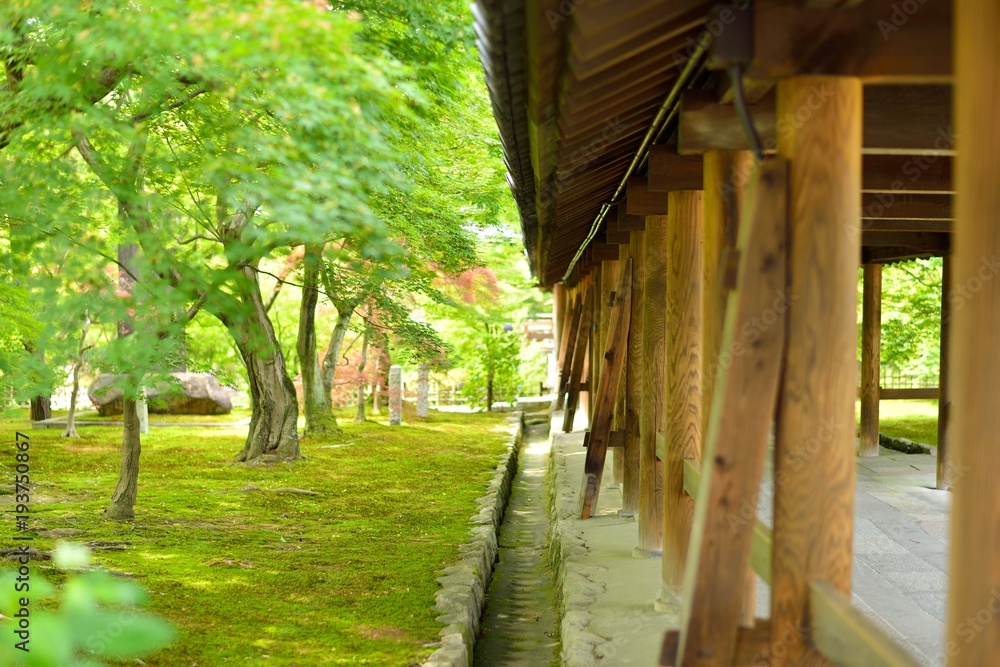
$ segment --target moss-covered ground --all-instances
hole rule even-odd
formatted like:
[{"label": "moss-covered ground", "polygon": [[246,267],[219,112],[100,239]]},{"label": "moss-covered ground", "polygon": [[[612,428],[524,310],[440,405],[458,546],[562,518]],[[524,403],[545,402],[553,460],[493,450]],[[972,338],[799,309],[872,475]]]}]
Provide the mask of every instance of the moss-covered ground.
[{"label": "moss-covered ground", "polygon": [[[938,418],[938,400],[887,400],[880,402],[879,413],[880,433],[899,438],[904,438],[927,445],[937,446],[938,440],[937,428]],[[860,411],[860,403],[857,404],[856,413],[859,419]]]},{"label": "moss-covered ground", "polygon": [[[144,436],[135,523],[111,523],[101,518],[117,478],[121,427],[82,427],[80,440],[61,439],[57,430],[31,430],[27,420],[0,421],[1,469],[13,475],[14,429],[30,434],[34,491],[32,517],[35,528],[81,530],[69,540],[124,545],[124,550],[95,550],[96,560],[109,570],[132,577],[152,593],[151,609],[176,625],[180,638],[172,647],[145,659],[145,665],[321,665],[334,664],[409,665],[428,657],[440,628],[433,608],[437,571],[457,558],[457,546],[465,540],[476,498],[482,495],[507,441],[506,414],[433,414],[430,418],[391,428],[383,421],[354,424],[343,414],[343,437],[302,441],[303,461],[271,467],[232,465],[242,445],[246,429],[161,427]],[[12,495],[0,495],[0,539],[9,546],[13,532]],[[32,546],[51,550],[56,539],[38,537]],[[315,492],[317,496],[277,490],[289,487]]]}]

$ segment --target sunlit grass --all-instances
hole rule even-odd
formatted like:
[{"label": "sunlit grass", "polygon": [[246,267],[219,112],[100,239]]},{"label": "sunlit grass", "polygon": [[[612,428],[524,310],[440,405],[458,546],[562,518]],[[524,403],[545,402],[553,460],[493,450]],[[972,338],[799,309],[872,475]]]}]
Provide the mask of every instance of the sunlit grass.
[{"label": "sunlit grass", "polygon": [[[97,560],[112,571],[127,573],[151,591],[153,609],[179,627],[180,639],[173,647],[145,660],[147,665],[294,665],[347,664],[406,665],[426,658],[440,628],[433,609],[436,572],[457,557],[457,547],[466,537],[470,518],[504,447],[506,415],[434,413],[428,420],[392,428],[379,421],[356,426],[345,412],[343,437],[302,443],[303,462],[266,468],[231,464],[243,443],[245,429],[157,427],[144,437],[135,524],[106,523],[101,517],[117,478],[121,427],[85,427],[79,440],[63,440],[57,430],[31,430],[34,527],[81,529],[71,540],[125,543],[125,551],[97,550]],[[10,495],[0,495],[0,504],[6,513],[0,526],[0,538],[9,543],[13,526]],[[26,431],[27,421],[0,422],[0,439],[12,444],[15,428]],[[8,461],[0,460],[0,469],[12,472],[13,447],[4,447]],[[318,496],[275,491],[287,487],[316,491]],[[39,537],[33,546],[50,550],[56,540]],[[333,443],[352,446],[320,449]],[[261,490],[240,491],[250,484]]]},{"label": "sunlit grass", "polygon": [[[938,440],[937,428],[938,420],[938,400],[885,400],[880,402],[879,417],[880,433],[899,438],[904,438],[927,445],[937,446]],[[856,406],[856,415],[860,416],[860,401]]]}]

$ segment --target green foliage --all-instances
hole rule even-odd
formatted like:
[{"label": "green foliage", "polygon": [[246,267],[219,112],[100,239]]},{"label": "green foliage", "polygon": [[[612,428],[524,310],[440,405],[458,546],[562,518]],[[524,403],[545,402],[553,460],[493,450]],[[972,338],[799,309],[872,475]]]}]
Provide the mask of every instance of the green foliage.
[{"label": "green foliage", "polygon": [[482,335],[471,337],[468,343],[461,348],[466,374],[466,379],[461,388],[461,394],[467,398],[470,406],[489,409],[493,406],[488,401],[492,390],[492,402],[514,402],[521,386],[520,369],[520,356],[521,342],[517,333],[502,326],[487,325]]},{"label": "green foliage", "polygon": [[[940,334],[942,267],[941,258],[929,258],[883,266],[881,338],[881,366],[933,383],[937,381],[940,359]],[[859,356],[860,360],[861,282],[859,278]]]},{"label": "green foliage", "polygon": [[[99,658],[116,659],[136,658],[158,650],[174,641],[175,632],[169,624],[155,616],[141,611],[138,607],[149,603],[149,597],[140,586],[131,581],[116,577],[103,570],[89,570],[70,576],[58,590],[37,572],[29,574],[28,589],[20,592],[16,589],[19,574],[15,571],[0,572],[0,610],[6,618],[0,625],[0,660],[4,665],[38,667],[97,667],[104,664]],[[85,569],[89,557],[85,547],[62,544],[57,546],[53,561],[64,570]],[[22,599],[27,599],[27,652],[15,647],[26,637],[17,635]],[[59,599],[57,609],[42,601],[52,597]]]}]

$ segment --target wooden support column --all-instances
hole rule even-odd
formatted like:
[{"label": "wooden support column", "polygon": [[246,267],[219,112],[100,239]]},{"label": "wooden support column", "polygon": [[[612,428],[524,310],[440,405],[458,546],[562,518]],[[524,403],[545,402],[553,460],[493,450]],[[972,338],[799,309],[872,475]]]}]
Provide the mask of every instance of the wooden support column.
[{"label": "wooden support column", "polygon": [[583,377],[584,368],[587,363],[587,353],[589,348],[592,311],[591,305],[593,286],[589,282],[583,291],[581,316],[574,344],[564,417],[563,431],[569,433],[572,429],[576,411],[580,398],[581,389],[580,384]]},{"label": "wooden support column", "polygon": [[694,507],[693,500],[683,490],[684,459],[694,459],[700,467],[702,424],[702,271],[703,234],[702,215],[702,192],[689,190],[668,193],[667,315],[667,416],[664,479],[664,543],[663,554],[664,598],[680,595]]},{"label": "wooden support column", "polygon": [[602,312],[606,298],[603,292],[604,282],[603,284],[604,262],[598,262],[593,275],[592,313],[590,331],[590,351],[588,357],[589,369],[587,379],[588,384],[591,389],[588,394],[588,428],[592,427],[597,389],[599,384],[602,365],[599,358],[603,347],[601,341],[600,331]]},{"label": "wooden support column", "polygon": [[[605,364],[603,360],[603,354],[606,350],[611,316],[611,307],[614,299],[619,263],[618,259],[602,262],[601,271],[601,304],[598,345],[595,351],[596,355],[594,358],[596,365],[600,368],[597,387],[600,382],[600,376],[605,372]],[[613,449],[612,481],[614,485],[620,487],[623,475],[623,455],[622,448],[618,447]],[[614,412],[618,397],[618,385],[613,388],[612,414]],[[595,418],[598,408],[595,402]]]},{"label": "wooden support column", "polygon": [[951,257],[944,255],[942,265],[941,326],[940,331],[938,419],[938,437],[936,475],[936,488],[944,490],[952,484],[952,467],[949,460],[948,441],[948,433],[950,409],[949,376],[949,340],[950,336],[952,275]]},{"label": "wooden support column", "polygon": [[662,436],[666,425],[666,272],[668,216],[646,217],[644,270],[642,292],[642,389],[640,423],[640,494],[638,524],[638,548],[648,553],[660,552],[662,548],[663,512],[663,463],[656,454],[658,436]]},{"label": "wooden support column", "polygon": [[592,422],[591,436],[587,450],[581,495],[581,518],[586,519],[593,516],[598,501],[606,455],[610,442],[614,402],[621,376],[624,369],[624,352],[627,346],[627,334],[631,313],[631,260],[626,260],[621,266],[621,273],[615,291],[615,298],[610,313],[607,342],[602,358],[604,365],[596,395],[595,410]]},{"label": "wooden support column", "polygon": [[631,309],[625,375],[624,457],[623,500],[623,514],[634,516],[638,514],[640,502],[640,418],[642,407],[643,381],[643,331],[645,239],[645,231],[630,231],[629,256],[632,262]]},{"label": "wooden support column", "polygon": [[567,313],[568,325],[565,327],[560,355],[561,361],[561,369],[558,388],[556,410],[562,410],[565,405],[565,398],[569,388],[569,381],[573,357],[583,309],[583,296],[577,287],[572,298],[570,311]]},{"label": "wooden support column", "polygon": [[879,456],[880,354],[882,269],[882,264],[865,264],[863,272],[862,334],[860,440],[859,455],[863,457]]},{"label": "wooden support column", "polygon": [[[747,181],[757,167],[751,151],[725,151],[711,150],[703,155],[704,229],[703,280],[703,315],[702,432],[707,433],[715,385],[720,371],[718,363],[730,283],[735,277],[727,274],[736,258],[736,242]],[[749,628],[754,625],[756,614],[756,574],[748,567],[744,589],[744,611],[742,620]]]},{"label": "wooden support column", "polygon": [[778,154],[789,161],[789,303],[785,362],[777,416],[774,475],[774,506],[771,641],[787,650],[772,656],[772,666],[799,665],[822,661],[805,636],[810,581],[826,582],[844,594],[850,596],[855,478],[855,421],[857,321],[857,285],[860,223],[862,86],[860,79],[844,77],[797,77],[778,82],[778,118],[793,119],[778,138]]},{"label": "wooden support column", "polygon": [[557,395],[560,393],[559,384],[563,358],[563,340],[568,323],[568,310],[570,303],[567,297],[568,289],[563,283],[557,283],[552,289],[553,309],[553,354],[555,358],[553,375],[549,377],[552,382],[552,392]]},{"label": "wooden support column", "polygon": [[1000,188],[1000,127],[997,122],[997,110],[1000,106],[1000,43],[995,32],[1000,22],[1000,4],[993,0],[955,0],[955,51],[956,211],[953,262],[955,293],[949,342],[951,364],[948,393],[952,397],[950,459],[953,469],[952,527],[946,652],[949,666],[1000,665],[1000,617],[994,611],[1000,584],[1000,493],[1000,411],[996,408],[1000,389],[1000,279]]}]

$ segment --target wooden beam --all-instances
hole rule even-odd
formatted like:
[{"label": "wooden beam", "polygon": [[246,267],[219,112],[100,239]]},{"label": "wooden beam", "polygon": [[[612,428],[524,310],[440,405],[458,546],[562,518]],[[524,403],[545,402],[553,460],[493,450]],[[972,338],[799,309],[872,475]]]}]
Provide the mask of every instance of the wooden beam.
[{"label": "wooden beam", "polygon": [[577,338],[580,327],[583,308],[583,296],[577,288],[572,300],[572,306],[568,314],[569,321],[565,333],[563,343],[563,350],[560,355],[563,360],[560,376],[556,409],[561,411],[565,406],[566,395],[569,391],[572,365],[577,344]]},{"label": "wooden beam", "polygon": [[866,219],[891,218],[896,219],[933,220],[948,220],[952,218],[952,195],[930,194],[888,193],[869,193],[862,195],[861,205],[862,209],[861,218]]},{"label": "wooden beam", "polygon": [[754,62],[750,73],[758,78],[783,78],[799,74],[855,76],[884,81],[907,82],[949,81],[952,74],[951,0],[932,0],[907,6],[893,0],[872,0],[849,3],[787,3],[780,0],[759,0],[754,5]]},{"label": "wooden beam", "polygon": [[946,254],[946,251],[919,250],[902,247],[863,247],[861,254],[861,263],[876,263],[883,264],[909,260],[917,258],[924,258]]},{"label": "wooden beam", "polygon": [[861,237],[861,246],[866,247],[902,247],[917,251],[921,251],[939,255],[948,253],[951,246],[951,234],[914,232],[877,232],[863,231]]},{"label": "wooden beam", "polygon": [[[752,570],[770,585],[772,580],[772,534],[771,529],[757,518],[754,524],[749,563]],[[701,472],[693,460],[684,460],[684,492],[693,498],[697,497],[700,488]],[[741,515],[744,508],[740,508]]]},{"label": "wooden beam", "polygon": [[580,397],[580,385],[587,356],[592,313],[592,296],[593,286],[589,280],[583,292],[581,307],[581,313],[574,344],[571,364],[571,368],[564,416],[563,431],[568,433],[572,431],[575,414]]},{"label": "wooden beam", "polygon": [[[770,638],[770,622],[766,619],[756,619],[756,622],[746,627],[738,627],[735,643],[734,657],[731,665],[762,665],[761,659],[771,653]],[[668,630],[665,636],[661,651],[659,664],[663,667],[674,667],[680,664],[688,664],[677,660],[679,653],[681,635],[678,630]]]},{"label": "wooden beam", "polygon": [[640,422],[640,500],[638,520],[638,548],[648,553],[660,552],[662,548],[663,510],[663,457],[657,458],[657,437],[664,430],[666,423],[666,368],[665,364],[666,344],[666,270],[668,217],[664,216],[650,216],[646,221],[642,303],[642,364],[643,368]]},{"label": "wooden beam", "polygon": [[945,255],[942,262],[942,281],[939,368],[938,425],[937,425],[938,441],[936,452],[936,489],[947,489],[952,483],[952,469],[949,458],[949,436],[948,429],[951,406],[950,396],[948,391],[950,358],[949,343],[951,320],[952,276],[951,258]]},{"label": "wooden beam", "polygon": [[605,461],[611,430],[614,401],[624,363],[624,351],[627,346],[627,333],[631,312],[631,278],[632,264],[630,259],[622,266],[609,321],[609,333],[603,359],[604,365],[600,377],[589,445],[587,450],[581,494],[581,519],[593,517],[599,497]]},{"label": "wooden beam", "polygon": [[[863,152],[870,155],[924,153],[944,156],[953,153],[953,136],[951,132],[951,94],[949,86],[879,86],[866,86],[864,105],[865,122]],[[733,106],[719,104],[711,91],[690,90],[683,94],[680,118],[678,151],[682,154],[697,153],[709,150],[747,150],[749,146],[740,121]],[[777,113],[774,96],[768,96],[748,108],[763,147],[770,152],[776,149],[782,135],[792,133],[802,119],[820,111],[830,99],[829,90],[822,86],[818,77],[808,95],[801,101],[802,106]]]},{"label": "wooden beam", "polygon": [[[703,320],[704,334],[703,353],[702,394],[703,401],[702,430],[707,434],[716,379],[720,371],[718,360],[722,343],[726,306],[729,291],[735,284],[735,276],[729,277],[730,264],[737,256],[736,243],[739,222],[747,181],[756,169],[756,163],[750,151],[709,151],[704,155],[703,178],[704,205]],[[756,576],[748,569],[744,588],[742,624],[752,624],[756,617]]]},{"label": "wooden beam", "polygon": [[929,400],[938,399],[940,394],[939,388],[879,388],[879,400]]},{"label": "wooden beam", "polygon": [[860,446],[859,455],[864,457],[879,456],[879,393],[882,272],[881,264],[865,264],[863,270],[861,382]]},{"label": "wooden beam", "polygon": [[633,231],[628,253],[632,260],[631,307],[630,323],[628,333],[628,350],[625,374],[625,465],[622,491],[623,497],[623,514],[638,515],[641,503],[641,437],[640,430],[643,390],[643,326],[645,271],[645,231]]},{"label": "wooden beam", "polygon": [[667,263],[667,329],[668,333],[667,368],[668,381],[666,438],[667,442],[664,481],[664,535],[663,566],[665,595],[679,595],[683,581],[690,531],[694,513],[693,500],[683,493],[683,459],[701,460],[702,298],[702,191],[669,192],[668,254]]},{"label": "wooden beam", "polygon": [[623,202],[618,208],[618,229],[622,231],[643,231],[645,228],[646,217],[639,215],[630,215],[627,211],[627,204]]},{"label": "wooden beam", "polygon": [[[778,158],[761,163],[750,185],[739,232],[740,267],[737,288],[728,296],[719,370],[704,446],[704,468],[697,498],[682,600],[680,653],[686,666],[729,667],[733,662],[738,627],[743,611],[743,599],[733,592],[743,590],[747,574],[760,482],[767,456],[770,425],[776,404],[785,338],[785,315],[790,304],[781,297],[787,285],[786,266],[786,163]],[[754,510],[747,518],[734,513],[745,506]]]},{"label": "wooden beam", "polygon": [[862,220],[861,225],[862,232],[914,232],[951,234],[953,226],[951,220],[905,220],[886,218],[873,218]]},{"label": "wooden beam", "polygon": [[667,215],[667,194],[662,192],[651,192],[648,188],[648,180],[643,177],[634,177],[629,179],[627,184],[626,207],[627,214],[643,216],[654,215]]},{"label": "wooden beam", "polygon": [[593,257],[596,262],[617,262],[619,251],[618,245],[614,245],[605,243],[599,243],[595,242],[590,245],[593,249]]},{"label": "wooden beam", "polygon": [[786,664],[808,664],[817,656],[802,636],[785,637],[786,629],[804,627],[808,622],[808,580],[827,581],[846,594],[850,593],[855,471],[855,410],[858,250],[862,89],[860,79],[803,76],[778,82],[778,112],[783,116],[807,107],[817,85],[829,92],[830,99],[780,139],[779,154],[789,162],[789,300],[786,355],[777,414],[774,475],[774,550],[772,592],[772,641],[784,643]]},{"label": "wooden beam", "polygon": [[649,149],[648,186],[649,192],[664,192],[680,190],[694,190],[701,189],[703,185],[703,174],[702,159],[700,155],[678,155],[675,146],[663,145],[653,145]]},{"label": "wooden beam", "polygon": [[905,192],[915,194],[952,194],[954,190],[952,182],[952,158],[944,155],[864,155],[862,162],[862,193],[877,192]]},{"label": "wooden beam", "polygon": [[824,658],[834,665],[849,665],[859,667],[917,667],[921,664],[897,645],[895,641],[862,612],[852,606],[849,598],[835,587],[825,582],[811,581],[809,585],[810,635],[813,643]]},{"label": "wooden beam", "polygon": [[[955,0],[955,25],[956,87],[955,126],[959,132],[959,149],[955,162],[956,203],[955,242],[952,267],[955,290],[949,342],[950,377],[946,391],[953,405],[950,417],[950,459],[954,467],[949,568],[949,598],[946,648],[949,667],[1000,664],[1000,623],[993,611],[996,591],[1000,591],[1000,569],[997,546],[1000,542],[1000,488],[997,483],[997,472],[1000,468],[1000,411],[995,398],[1000,394],[1000,350],[995,342],[1000,338],[1000,279],[997,275],[1000,256],[1000,140],[996,114],[1000,103],[1000,42],[995,31],[1000,22],[1000,4],[992,0]],[[969,632],[970,619],[981,618],[985,608],[991,615],[980,631]]]}]

